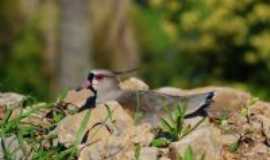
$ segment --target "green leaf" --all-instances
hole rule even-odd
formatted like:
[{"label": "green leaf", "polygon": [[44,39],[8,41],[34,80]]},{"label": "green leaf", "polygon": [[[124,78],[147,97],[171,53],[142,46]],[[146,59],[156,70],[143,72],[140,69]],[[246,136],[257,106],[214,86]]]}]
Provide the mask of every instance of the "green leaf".
[{"label": "green leaf", "polygon": [[135,160],[139,160],[140,158],[140,154],[141,148],[140,144],[135,144],[135,155],[134,156]]},{"label": "green leaf", "polygon": [[111,122],[113,121],[112,116],[112,111],[110,107],[106,104],[105,105],[107,112],[107,116]]},{"label": "green leaf", "polygon": [[204,152],[201,157],[200,160],[205,160],[206,154],[205,152]]},{"label": "green leaf", "polygon": [[171,126],[169,122],[167,122],[169,121],[163,118],[161,118],[161,124],[163,128],[164,129],[170,131],[168,132],[173,132],[174,130],[173,126]]},{"label": "green leaf", "polygon": [[7,110],[7,113],[6,111],[5,115],[3,119],[3,123],[1,124],[6,124],[9,120],[12,114],[12,110]]},{"label": "green leaf", "polygon": [[1,135],[1,137],[0,141],[3,154],[4,159],[7,160],[13,160],[12,153],[8,150],[7,146],[6,146],[4,141],[6,141],[4,139],[6,138]]},{"label": "green leaf", "polygon": [[84,117],[81,122],[80,127],[77,133],[75,142],[75,146],[79,145],[81,142],[84,136],[85,130],[86,132],[87,125],[90,119],[91,115],[91,110],[87,110]]},{"label": "green leaf", "polygon": [[179,116],[178,118],[177,116],[176,127],[176,134],[177,138],[179,134],[180,136],[183,129],[183,120],[181,116]]},{"label": "green leaf", "polygon": [[173,112],[170,111],[167,105],[166,107],[165,105],[164,109],[166,113],[168,113],[169,118],[172,123],[176,122],[175,121],[174,115]]},{"label": "green leaf", "polygon": [[236,152],[238,149],[240,145],[239,141],[236,141],[236,142],[229,145],[229,151],[232,152]]},{"label": "green leaf", "polygon": [[158,139],[154,139],[151,143],[150,145],[154,147],[160,147],[158,148],[163,147],[167,147],[170,143],[170,141],[168,139],[164,138],[156,138]]},{"label": "green leaf", "polygon": [[185,150],[183,160],[196,160],[194,158],[193,151],[191,147],[192,146],[187,146],[189,147]]}]

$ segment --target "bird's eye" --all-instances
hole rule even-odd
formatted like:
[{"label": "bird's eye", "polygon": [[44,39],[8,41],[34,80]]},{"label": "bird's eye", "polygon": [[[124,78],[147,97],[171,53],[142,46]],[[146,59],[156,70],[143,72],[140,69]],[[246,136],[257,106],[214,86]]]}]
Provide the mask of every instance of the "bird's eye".
[{"label": "bird's eye", "polygon": [[96,74],[95,79],[100,80],[102,80],[104,77],[104,75],[99,75],[101,74],[97,75]]}]

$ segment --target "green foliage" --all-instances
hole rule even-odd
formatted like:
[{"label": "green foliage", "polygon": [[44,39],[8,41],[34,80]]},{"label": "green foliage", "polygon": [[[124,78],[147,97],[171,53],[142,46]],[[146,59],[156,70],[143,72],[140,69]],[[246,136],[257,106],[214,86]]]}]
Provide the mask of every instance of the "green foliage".
[{"label": "green foliage", "polygon": [[[64,116],[60,116],[57,114],[63,114],[60,112],[55,112],[54,108],[58,108],[55,103],[45,103],[37,102],[31,97],[26,99],[25,105],[19,113],[15,116],[11,116],[14,110],[6,110],[4,118],[0,122],[0,135],[1,139],[4,139],[13,135],[14,135],[18,141],[19,145],[18,149],[22,149],[24,155],[31,155],[33,160],[46,160],[55,159],[57,160],[76,159],[77,153],[77,148],[73,146],[67,148],[60,144],[47,146],[43,144],[45,142],[52,143],[53,139],[57,136],[51,133],[55,128],[57,121],[52,120],[50,125],[46,127],[37,125],[29,124],[24,120],[37,113],[45,109],[49,109],[52,114],[51,119],[55,119]],[[5,159],[14,159],[14,154],[10,153],[9,148],[4,145],[3,141],[1,141],[1,145],[4,149],[4,153]]]},{"label": "green foliage", "polygon": [[0,2],[0,68],[0,91],[14,91],[22,93],[34,95],[39,98],[48,98],[48,79],[43,71],[42,64],[43,66],[42,57],[41,53],[43,49],[43,42],[41,38],[41,33],[42,33],[38,27],[38,16],[34,17],[30,19],[24,19],[23,14],[20,10],[19,2],[17,0],[13,1],[4,0]]},{"label": "green foliage", "polygon": [[170,140],[165,137],[160,137],[153,139],[151,143],[151,146],[158,147],[159,148],[168,146],[171,142]]},{"label": "green foliage", "polygon": [[247,105],[242,108],[240,112],[241,115],[247,118],[248,122],[250,120],[251,110],[252,106],[259,100],[257,97],[252,97],[249,101]]},{"label": "green foliage", "polygon": [[140,144],[135,144],[135,149],[134,156],[134,160],[140,160],[140,154],[141,148]]},{"label": "green foliage", "polygon": [[228,148],[230,152],[236,152],[238,149],[240,145],[240,141],[239,140],[233,143],[228,146],[230,148]]},{"label": "green foliage", "polygon": [[81,122],[81,123],[80,127],[76,136],[76,140],[74,145],[76,146],[80,144],[81,144],[83,138],[87,128],[87,125],[90,119],[91,115],[91,110],[88,109],[85,114]]},{"label": "green foliage", "polygon": [[160,132],[151,143],[151,146],[160,147],[165,147],[169,145],[170,143],[178,140],[186,136],[187,135],[200,125],[204,120],[204,118],[198,122],[193,126],[187,125],[185,125],[184,120],[185,115],[186,111],[186,106],[184,105],[180,105],[180,104],[176,106],[176,110],[174,111],[169,111],[169,110],[165,108],[168,115],[168,118],[161,118],[161,122],[160,126],[161,130]]},{"label": "green foliage", "polygon": [[[270,21],[270,2],[263,0],[228,0],[224,1],[216,0],[184,0],[180,1],[172,0],[149,0],[147,5],[140,5],[136,11],[135,18],[143,21],[146,16],[151,20],[147,26],[143,23],[137,23],[140,33],[144,33],[141,28],[145,30],[151,30],[160,35],[165,35],[161,37],[153,36],[150,34],[139,34],[143,49],[144,76],[149,81],[154,82],[153,86],[172,84],[178,86],[188,88],[208,84],[241,83],[247,89],[257,94],[263,98],[269,98],[269,92],[262,88],[269,88],[270,58]],[[154,40],[146,42],[146,39],[152,39],[148,37],[151,36]],[[158,43],[165,41],[163,45]]]},{"label": "green foliage", "polygon": [[177,108],[178,109],[174,112],[170,112],[169,115],[169,120],[162,118],[161,121],[161,127],[164,131],[169,133],[173,141],[175,141],[179,139],[179,137],[182,137],[186,132],[185,128],[184,127],[184,123],[185,109],[186,111],[185,106],[182,106],[178,105]]},{"label": "green foliage", "polygon": [[199,157],[201,158],[197,158],[197,157],[194,153],[190,145],[189,147],[187,147],[185,151],[183,156],[179,156],[178,160],[204,160],[205,158],[205,154],[203,154]]},{"label": "green foliage", "polygon": [[[264,89],[270,87],[269,77],[270,69],[270,27],[270,3],[266,0],[227,0],[223,1],[217,0],[150,0],[145,1],[137,0],[137,5],[133,5],[132,13],[140,49],[142,60],[143,78],[155,87],[163,85],[172,85],[185,88],[195,87],[200,85],[215,84],[220,85],[229,83],[236,87],[250,91],[257,94],[261,99],[270,99],[270,91]],[[26,18],[20,8],[20,4],[18,0],[0,0],[0,91],[14,91],[34,95],[39,98],[48,98],[49,86],[49,79],[43,70],[46,64],[43,64],[42,57],[44,50],[44,42],[42,38],[42,32],[39,25],[39,21],[41,17],[37,14],[30,18]]]},{"label": "green foliage", "polygon": [[229,116],[228,112],[223,112],[225,113],[222,113],[220,117],[218,119],[218,124],[222,127],[226,126],[227,124],[228,126],[228,122]]}]

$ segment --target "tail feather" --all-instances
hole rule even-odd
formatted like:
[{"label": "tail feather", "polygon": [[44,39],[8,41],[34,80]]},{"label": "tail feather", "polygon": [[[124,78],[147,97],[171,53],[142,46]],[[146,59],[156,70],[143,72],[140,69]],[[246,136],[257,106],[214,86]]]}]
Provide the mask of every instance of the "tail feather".
[{"label": "tail feather", "polygon": [[185,118],[191,118],[197,116],[207,116],[207,111],[210,105],[213,101],[213,96],[214,98],[215,94],[214,92],[208,92],[206,93],[193,95],[189,97],[188,96],[187,103],[187,115],[186,113]]}]

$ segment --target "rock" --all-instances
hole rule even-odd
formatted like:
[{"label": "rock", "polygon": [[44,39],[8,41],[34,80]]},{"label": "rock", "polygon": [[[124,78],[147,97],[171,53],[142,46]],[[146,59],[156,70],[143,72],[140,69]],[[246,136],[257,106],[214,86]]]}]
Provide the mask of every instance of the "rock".
[{"label": "rock", "polygon": [[191,146],[195,154],[200,156],[205,153],[206,156],[205,159],[218,160],[219,160],[220,153],[221,149],[221,144],[220,144],[216,141],[215,140],[215,136],[212,131],[213,129],[210,127],[204,126],[206,127],[201,127],[192,132],[182,139],[176,142],[170,144],[169,149],[170,147],[170,158],[173,160],[177,160],[178,155],[183,155],[186,149],[190,146]]},{"label": "rock", "polygon": [[6,109],[11,110],[12,110],[12,117],[16,117],[22,109],[23,103],[25,99],[25,97],[19,94],[13,93],[0,93],[0,121],[4,117]]},{"label": "rock", "polygon": [[[101,104],[103,105],[97,105],[96,108],[92,109],[90,119],[88,123],[88,129],[92,129],[89,131],[89,135],[88,137],[92,140],[90,141],[95,141],[101,138],[104,139],[108,138],[109,133],[108,132],[110,131],[107,131],[106,126],[102,125],[96,126],[98,124],[102,124],[107,118],[108,125],[112,126],[111,122],[109,122],[108,117],[108,111],[105,105]],[[87,111],[84,111],[71,116],[68,116],[61,121],[57,127],[57,130],[58,136],[60,143],[62,143],[68,146],[74,142],[75,140],[76,134],[80,126],[81,122],[85,115]],[[125,131],[128,127],[133,125],[133,121],[130,115],[126,113],[124,109],[116,102],[108,102],[106,105],[111,109],[112,113],[112,117],[111,117],[114,124],[113,125],[114,129],[116,129],[115,134],[120,134]],[[98,129],[98,133],[94,134],[91,134],[96,130]]]},{"label": "rock", "polygon": [[127,138],[125,137],[121,138],[121,137],[116,138],[108,137],[107,141],[103,140],[99,141],[87,147],[82,150],[79,156],[79,160],[102,160],[106,159],[110,160],[119,159],[126,156],[124,155],[130,146],[125,145]]},{"label": "rock", "polygon": [[121,157],[119,157],[119,160],[135,160],[137,157],[140,160],[157,160],[155,159],[169,160],[171,160],[166,157],[165,157],[163,152],[162,149],[154,147],[141,147],[138,151],[138,153],[134,153],[136,152],[136,149],[133,147],[131,150],[127,151],[125,155]]},{"label": "rock", "polygon": [[120,88],[124,90],[149,90],[149,86],[146,83],[139,79],[134,77],[132,77],[120,83]]},{"label": "rock", "polygon": [[210,117],[217,118],[227,113],[240,112],[243,107],[247,106],[251,98],[250,94],[234,89],[226,87],[208,87],[200,88],[189,90],[185,90],[169,87],[164,87],[157,90],[158,92],[172,95],[185,96],[193,94],[201,93],[205,92],[214,91],[215,93],[214,101],[211,105],[209,109],[208,113]]},{"label": "rock", "polygon": [[13,93],[0,93],[0,107],[7,107],[8,109],[12,109],[20,107],[22,107],[23,103],[23,102],[25,99],[25,97],[19,94]]},{"label": "rock", "polygon": [[[252,160],[250,159],[267,160],[270,156],[270,103],[259,101],[252,103],[253,99],[248,93],[225,87],[209,87],[191,90],[190,91],[167,87],[159,89],[158,92],[174,95],[179,95],[183,96],[210,91],[215,91],[216,95],[209,111],[210,119],[206,118],[206,120],[190,133],[176,142],[171,143],[167,148],[161,148],[150,147],[151,142],[155,136],[153,132],[154,127],[147,123],[136,123],[133,116],[120,105],[113,101],[98,105],[91,110],[90,120],[87,122],[87,126],[82,143],[77,146],[80,152],[78,156],[79,160],[134,160],[135,156],[136,146],[140,146],[139,160],[150,160],[154,159],[167,160],[176,160],[177,154],[182,155],[189,145],[193,148],[194,154],[199,156],[206,152],[205,159],[216,160],[229,160],[233,159],[238,160]],[[68,114],[58,125],[56,129],[50,133],[56,133],[58,136],[57,142],[63,144],[67,147],[74,144],[76,137],[82,121],[87,112],[86,110],[72,115]],[[20,98],[20,94],[16,99],[16,94],[0,94],[0,118],[4,116],[5,107],[21,108],[24,98]],[[85,103],[85,99],[92,94],[86,90],[78,91],[70,91],[68,95],[65,99],[66,103],[81,106]],[[37,124],[46,128],[44,114],[48,113],[48,109],[35,113],[22,121]],[[21,149],[15,150],[19,145],[17,138],[15,135],[4,139],[6,145],[10,147],[14,154],[15,159],[23,157],[23,152]],[[131,90],[147,90],[149,87],[139,80],[130,79],[122,83],[124,89]],[[201,116],[190,119],[185,119],[185,126],[193,126],[201,120]],[[230,147],[237,142],[240,142],[235,151],[231,151]],[[3,159],[2,151],[0,146],[0,159]],[[32,107],[23,108],[24,112]],[[36,105],[46,105],[43,102]],[[224,113],[229,115],[222,117]],[[65,111],[66,108],[60,108]]]},{"label": "rock", "polygon": [[23,119],[22,118],[22,122],[28,125],[32,125],[39,126],[43,128],[46,128],[50,126],[51,124],[50,120],[45,116],[52,110],[49,107],[48,109],[48,105],[49,104],[40,102],[35,104],[30,107],[24,108],[23,111],[24,113],[31,112],[35,109],[38,109],[36,110],[28,116]]},{"label": "rock", "polygon": [[240,155],[239,158],[239,159],[254,160],[269,160],[270,158],[270,151],[269,147],[268,147],[261,143],[257,143],[252,146],[250,146],[244,149],[241,149],[238,154]]},{"label": "rock", "polygon": [[144,123],[142,124],[141,124],[135,127],[135,129],[130,130],[131,132],[130,134],[134,136],[132,140],[132,143],[136,144],[140,144],[142,146],[149,146],[149,145],[153,139],[155,134],[151,133],[151,129],[152,129],[150,124],[148,123]]},{"label": "rock", "polygon": [[262,115],[266,117],[270,117],[270,103],[265,102],[261,101],[257,101],[254,105],[250,106],[250,110],[252,114],[257,114]]},{"label": "rock", "polygon": [[180,96],[188,94],[189,91],[187,90],[182,89],[173,87],[164,87],[156,89],[156,91],[162,93],[176,96]]},{"label": "rock", "polygon": [[262,130],[264,135],[266,139],[265,141],[269,147],[270,145],[270,119],[266,117],[262,116],[260,118],[262,122]]},{"label": "rock", "polygon": [[94,94],[91,90],[87,89],[83,89],[79,91],[73,90],[69,91],[63,101],[66,103],[70,104],[78,108],[81,108],[86,102],[86,101],[89,97],[93,97],[94,95]]},{"label": "rock", "polygon": [[143,147],[145,148],[141,148],[139,155],[139,159],[142,160],[153,160],[158,159],[159,154],[159,150],[157,148],[151,147]]},{"label": "rock", "polygon": [[240,138],[240,135],[238,134],[220,134],[220,135],[219,137],[215,137],[219,143],[223,145],[227,145],[227,146],[237,142]]},{"label": "rock", "polygon": [[[16,160],[20,160],[25,158],[23,151],[19,144],[17,137],[14,135],[11,136],[3,139],[0,138],[0,142],[2,143],[3,140],[5,147],[7,151],[8,152],[9,152],[11,157],[9,158]],[[1,144],[0,146],[0,158],[1,160],[4,159],[4,152]]]},{"label": "rock", "polygon": [[[81,152],[79,156],[79,160],[86,160],[91,159],[95,160],[112,159],[124,159],[124,157],[130,157],[130,151],[134,150],[134,144],[139,143],[143,147],[148,147],[155,135],[151,132],[151,124],[145,123],[139,125],[135,125],[135,123],[131,116],[116,102],[112,101],[102,105],[99,105],[95,108],[91,110],[91,115],[87,127],[89,131],[88,133],[84,133],[87,135],[85,141],[82,145]],[[56,130],[58,135],[59,142],[65,145],[65,146],[69,146],[75,142],[76,134],[80,126],[80,124],[86,112],[86,111],[67,117],[61,121]],[[108,111],[105,105],[109,107],[111,111],[111,117],[108,117]]]},{"label": "rock", "polygon": [[[132,133],[133,129],[127,128],[128,132],[119,135],[115,135],[113,134],[109,136],[101,138],[100,140],[86,148],[82,150],[82,151],[79,157],[80,160],[89,160],[87,159],[96,160],[111,159],[116,160],[133,159],[135,155],[134,153],[135,149],[134,142],[138,142],[141,146],[148,146],[150,142],[149,140],[144,138],[139,140],[136,134]],[[141,153],[142,157],[157,157],[158,153],[159,153],[157,149],[153,150],[148,149],[144,149],[149,147],[144,147],[141,149]],[[143,134],[141,134],[146,132],[142,130],[142,132],[139,136],[143,136]],[[140,126],[139,128],[143,129]],[[153,135],[150,137],[153,138]],[[142,141],[144,140],[147,142]],[[140,158],[141,160],[141,155]],[[146,159],[148,158],[143,158]]]},{"label": "rock", "polygon": [[166,157],[162,157],[158,160],[170,160],[170,159]]}]

